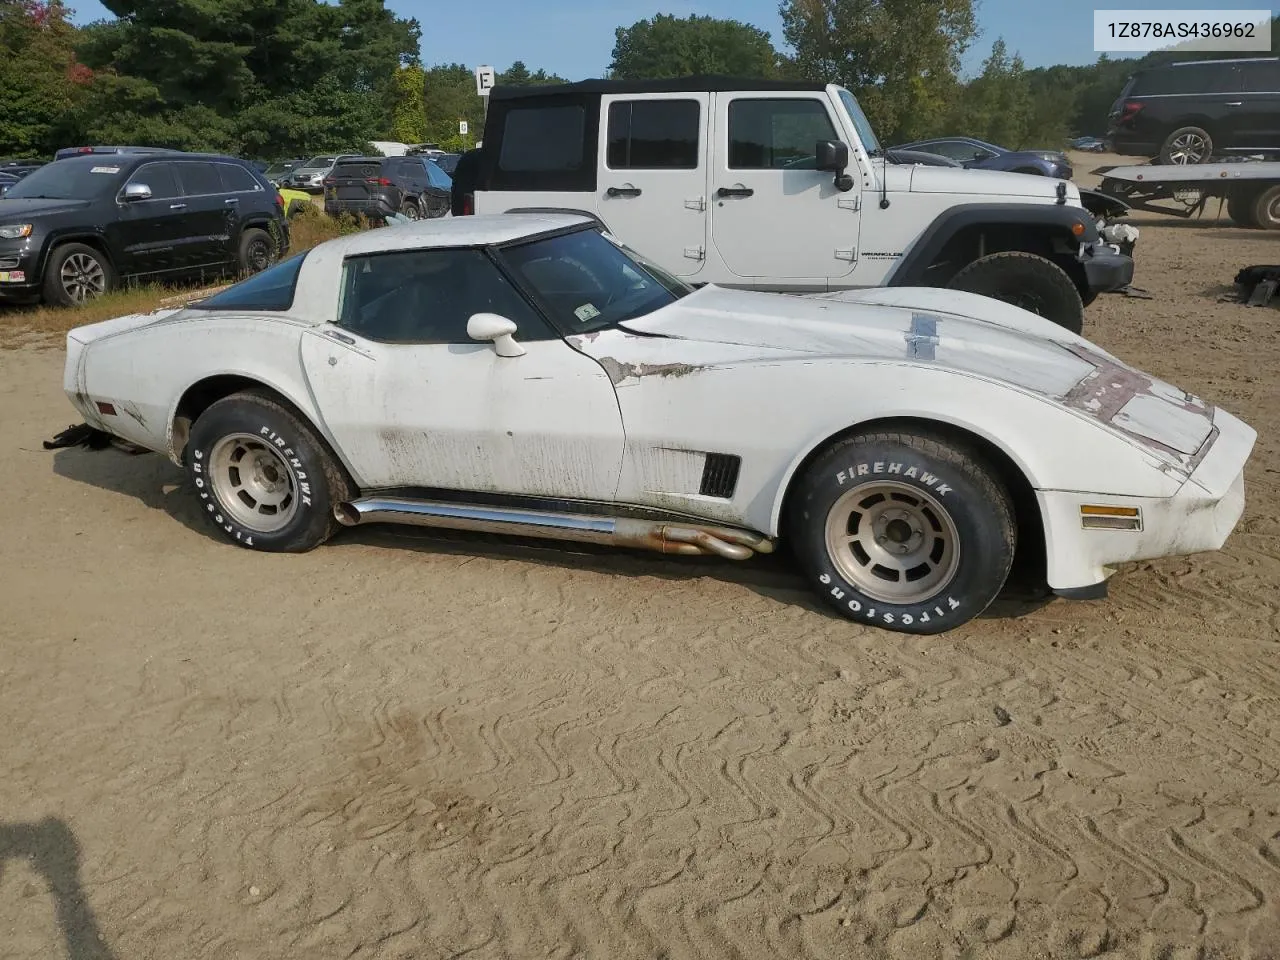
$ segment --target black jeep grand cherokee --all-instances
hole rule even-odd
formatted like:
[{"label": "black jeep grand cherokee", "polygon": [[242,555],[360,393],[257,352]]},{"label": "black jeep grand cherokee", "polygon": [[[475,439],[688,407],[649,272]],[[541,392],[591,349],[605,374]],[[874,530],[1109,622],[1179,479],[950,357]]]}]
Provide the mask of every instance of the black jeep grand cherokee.
[{"label": "black jeep grand cherokee", "polygon": [[46,164],[9,189],[0,203],[0,298],[70,305],[111,290],[126,278],[139,278],[163,282],[232,271],[255,272],[274,262],[288,247],[288,226],[279,192],[246,161],[224,156],[166,152],[146,154],[72,157]]}]

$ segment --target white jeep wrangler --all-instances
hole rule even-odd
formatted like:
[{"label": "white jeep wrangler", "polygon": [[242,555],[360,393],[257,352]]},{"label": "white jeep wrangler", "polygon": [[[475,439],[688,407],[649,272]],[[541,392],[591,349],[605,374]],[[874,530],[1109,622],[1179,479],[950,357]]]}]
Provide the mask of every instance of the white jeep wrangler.
[{"label": "white jeep wrangler", "polygon": [[686,282],[807,293],[883,285],[949,287],[991,296],[1031,310],[1077,333],[1082,329],[1084,307],[1100,292],[1124,289],[1133,278],[1133,259],[1099,235],[1100,222],[1083,204],[1076,185],[1033,175],[927,165],[885,155],[854,95],[838,85],[705,77],[636,82],[597,80],[554,86],[493,88],[490,95],[482,149],[461,161],[455,175],[454,214],[567,209],[592,215],[621,240]]}]

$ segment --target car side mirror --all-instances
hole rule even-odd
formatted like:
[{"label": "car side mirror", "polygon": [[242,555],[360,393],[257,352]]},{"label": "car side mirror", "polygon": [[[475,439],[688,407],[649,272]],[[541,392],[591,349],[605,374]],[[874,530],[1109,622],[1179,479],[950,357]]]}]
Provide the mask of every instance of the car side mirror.
[{"label": "car side mirror", "polygon": [[815,168],[820,171],[832,172],[835,174],[834,185],[843,192],[851,190],[854,185],[853,177],[845,173],[849,163],[849,148],[842,140],[820,140],[815,145]]},{"label": "car side mirror", "polygon": [[503,357],[516,357],[526,354],[526,349],[514,340],[514,335],[517,331],[517,325],[511,319],[492,313],[477,313],[468,318],[467,333],[472,340],[492,342],[497,355]]},{"label": "car side mirror", "polygon": [[134,202],[151,199],[152,195],[152,191],[148,185],[141,183],[129,183],[124,187],[123,200],[126,202]]}]

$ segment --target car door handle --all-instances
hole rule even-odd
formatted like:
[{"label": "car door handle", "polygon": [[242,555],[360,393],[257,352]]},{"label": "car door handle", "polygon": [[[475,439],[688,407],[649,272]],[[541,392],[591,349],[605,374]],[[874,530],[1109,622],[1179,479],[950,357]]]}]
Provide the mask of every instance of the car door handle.
[{"label": "car door handle", "polygon": [[734,188],[722,187],[717,190],[717,197],[751,197],[755,191],[751,188]]},{"label": "car door handle", "polygon": [[640,188],[632,187],[609,187],[606,191],[607,196],[612,197],[635,197],[641,195],[642,192]]},{"label": "car door handle", "polygon": [[224,200],[224,203],[228,205],[237,204],[239,202],[238,198],[229,198]]},{"label": "car door handle", "polygon": [[1225,105],[1230,106],[1238,106],[1242,105],[1242,101],[1234,101],[1232,102],[1226,102]]},{"label": "car door handle", "polygon": [[168,208],[172,210],[185,209],[187,205],[184,203],[178,203],[176,204],[171,204]]}]

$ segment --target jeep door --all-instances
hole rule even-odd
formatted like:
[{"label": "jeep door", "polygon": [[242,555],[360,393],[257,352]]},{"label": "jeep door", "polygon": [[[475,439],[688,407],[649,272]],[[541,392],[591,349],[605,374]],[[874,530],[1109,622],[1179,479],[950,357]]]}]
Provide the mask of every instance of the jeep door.
[{"label": "jeep door", "polygon": [[[114,223],[105,224],[113,249],[119,251],[120,261],[117,265],[122,274],[141,275],[161,273],[174,268],[176,251],[187,231],[180,187],[171,162],[147,162],[138,167],[121,186],[115,198],[119,214]],[[125,188],[130,184],[146,186],[150,191],[149,199],[125,200]]]},{"label": "jeep door", "polygon": [[708,194],[712,243],[730,273],[755,287],[785,290],[825,290],[829,280],[846,276],[853,270],[859,235],[859,190],[839,191],[832,172],[816,170],[815,146],[818,141],[844,139],[827,98],[822,93],[798,91],[770,93],[716,93],[713,124],[715,147]]},{"label": "jeep door", "polygon": [[174,160],[183,194],[185,232],[177,251],[177,267],[188,269],[226,263],[235,259],[232,243],[237,218],[235,198],[225,192],[220,173],[213,162],[201,160]]},{"label": "jeep door", "polygon": [[680,278],[694,278],[706,264],[709,106],[710,94],[695,93],[606,95],[601,98],[601,125],[597,213],[615,236]]}]

